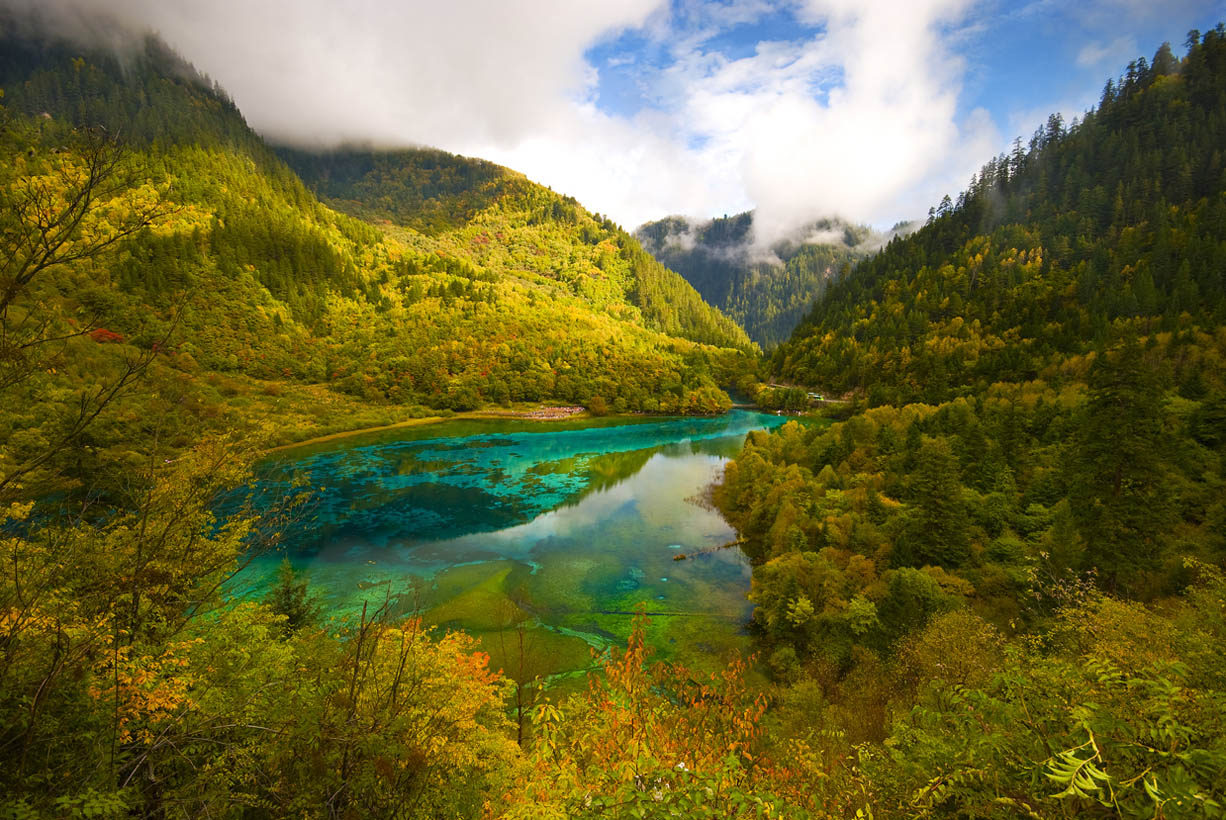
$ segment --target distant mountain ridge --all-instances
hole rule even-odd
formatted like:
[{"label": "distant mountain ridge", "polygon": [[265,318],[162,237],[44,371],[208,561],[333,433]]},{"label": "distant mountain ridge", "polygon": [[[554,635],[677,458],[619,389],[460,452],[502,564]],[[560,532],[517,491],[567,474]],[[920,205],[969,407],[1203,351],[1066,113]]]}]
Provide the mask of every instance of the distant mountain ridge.
[{"label": "distant mountain ridge", "polygon": [[641,225],[634,235],[657,260],[684,276],[707,301],[741,324],[753,340],[764,346],[773,346],[785,340],[831,282],[841,276],[846,268],[880,248],[884,238],[874,230],[836,218],[817,219],[770,245],[761,244],[754,236],[753,211],[706,221],[694,221],[678,215]]}]

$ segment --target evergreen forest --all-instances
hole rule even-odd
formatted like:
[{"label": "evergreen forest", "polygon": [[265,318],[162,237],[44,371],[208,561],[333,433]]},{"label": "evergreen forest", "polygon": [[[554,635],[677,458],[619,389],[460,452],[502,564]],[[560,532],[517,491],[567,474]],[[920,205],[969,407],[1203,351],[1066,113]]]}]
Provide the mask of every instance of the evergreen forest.
[{"label": "evergreen forest", "polygon": [[834,283],[766,367],[772,379],[844,397],[829,428],[787,424],[775,434],[752,433],[716,495],[753,561],[753,630],[777,688],[777,718],[835,764],[830,783],[848,776],[876,817],[1222,817],[1226,761],[1222,662],[1226,501],[1226,288],[1226,32],[1190,33],[1183,59],[1165,45],[1106,84],[1099,107],[1069,125],[1056,114],[1028,141],[989,161],[955,200],[946,196],[923,228],[890,244]]}]

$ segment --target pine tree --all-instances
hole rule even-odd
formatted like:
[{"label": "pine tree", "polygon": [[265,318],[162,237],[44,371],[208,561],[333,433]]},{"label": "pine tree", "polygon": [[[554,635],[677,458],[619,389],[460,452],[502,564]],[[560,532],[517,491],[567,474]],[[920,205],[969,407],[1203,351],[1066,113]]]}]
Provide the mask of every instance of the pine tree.
[{"label": "pine tree", "polygon": [[1172,515],[1166,465],[1162,457],[1163,435],[1160,387],[1134,339],[1097,357],[1089,375],[1090,396],[1073,451],[1068,485],[1070,502],[1087,546],[1086,561],[1099,570],[1106,583],[1112,586],[1131,583],[1137,573],[1158,567]]},{"label": "pine tree", "polygon": [[946,438],[925,439],[916,457],[916,468],[910,482],[909,495],[915,509],[904,534],[901,554],[895,558],[906,558],[901,562],[918,566],[933,565],[956,567],[964,563],[969,553],[967,508],[963,498],[957,459]]},{"label": "pine tree", "polygon": [[285,616],[284,632],[287,636],[315,622],[318,614],[318,608],[314,600],[309,594],[307,578],[296,573],[289,559],[285,558],[279,566],[276,583],[267,596],[266,601],[276,614]]}]

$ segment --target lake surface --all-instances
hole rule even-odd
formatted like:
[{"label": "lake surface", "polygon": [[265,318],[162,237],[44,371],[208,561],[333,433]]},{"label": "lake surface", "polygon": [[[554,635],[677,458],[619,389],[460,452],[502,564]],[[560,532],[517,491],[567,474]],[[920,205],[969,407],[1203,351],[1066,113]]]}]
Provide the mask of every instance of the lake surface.
[{"label": "lake surface", "polygon": [[[785,417],[737,410],[721,417],[543,423],[517,420],[464,420],[359,435],[285,451],[262,466],[258,490],[264,500],[286,496],[295,480],[308,482],[312,496],[306,514],[287,531],[287,551],[259,558],[235,581],[234,593],[262,598],[286,555],[309,579],[327,617],[350,618],[366,604],[388,606],[397,614],[417,614],[439,627],[464,629],[480,639],[495,668],[511,669],[524,656],[532,674],[556,675],[586,669],[592,662],[592,652],[626,640],[635,608],[644,603],[652,620],[647,636],[661,655],[704,666],[748,645],[742,628],[750,615],[748,562],[735,547],[692,556],[693,551],[729,543],[736,534],[705,500],[705,492],[752,430],[779,426]],[[518,650],[521,624],[525,650]]]}]

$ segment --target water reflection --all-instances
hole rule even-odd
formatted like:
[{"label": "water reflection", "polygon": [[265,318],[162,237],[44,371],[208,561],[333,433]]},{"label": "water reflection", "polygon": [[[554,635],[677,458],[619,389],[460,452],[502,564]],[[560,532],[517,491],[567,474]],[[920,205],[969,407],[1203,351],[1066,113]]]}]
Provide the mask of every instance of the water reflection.
[{"label": "water reflection", "polygon": [[[747,616],[748,567],[737,550],[718,551],[695,560],[673,561],[679,551],[725,543],[735,536],[724,520],[698,498],[751,430],[780,424],[779,417],[739,411],[714,419],[658,419],[631,424],[549,425],[497,421],[438,425],[289,452],[265,469],[258,489],[270,499],[285,493],[296,476],[306,476],[314,492],[313,516],[289,533],[290,556],[295,566],[309,571],[313,588],[334,614],[351,612],[365,600],[389,600],[399,612],[418,612],[434,624],[467,629],[496,653],[496,638],[508,625],[523,622],[548,635],[550,672],[585,667],[589,662],[589,647],[625,639],[632,611],[643,601],[655,615],[650,639],[666,654],[719,652],[743,643],[739,628]],[[241,594],[260,595],[268,586],[282,555],[257,560],[235,588]]]}]

